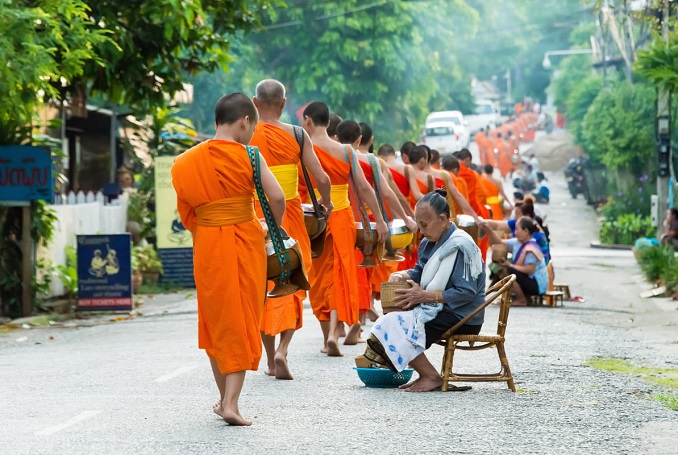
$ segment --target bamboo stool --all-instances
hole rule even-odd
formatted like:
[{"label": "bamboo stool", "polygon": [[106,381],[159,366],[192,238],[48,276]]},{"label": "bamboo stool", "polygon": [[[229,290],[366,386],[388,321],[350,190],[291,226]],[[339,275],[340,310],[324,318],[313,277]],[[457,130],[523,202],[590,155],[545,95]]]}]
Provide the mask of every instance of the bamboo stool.
[{"label": "bamboo stool", "polygon": [[[441,376],[443,380],[442,391],[447,391],[451,382],[506,382],[510,390],[515,392],[516,390],[504,347],[506,326],[511,303],[511,290],[516,278],[515,275],[509,275],[498,282],[487,290],[485,303],[443,334],[442,340],[436,342],[445,348],[441,371]],[[456,349],[471,351],[476,351],[496,347],[502,369],[497,374],[462,374],[453,372],[453,366],[454,354]],[[497,334],[459,335],[453,333],[474,316],[498,299],[501,299]],[[467,341],[468,346],[459,344]],[[474,343],[484,343],[479,346]]]}]

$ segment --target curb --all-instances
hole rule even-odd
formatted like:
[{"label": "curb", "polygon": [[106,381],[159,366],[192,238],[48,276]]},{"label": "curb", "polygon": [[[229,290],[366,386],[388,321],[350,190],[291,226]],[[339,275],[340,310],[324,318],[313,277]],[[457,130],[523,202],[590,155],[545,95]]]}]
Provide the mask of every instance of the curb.
[{"label": "curb", "polygon": [[598,241],[590,241],[590,247],[598,249],[619,250],[623,250],[632,251],[633,247],[632,245],[612,244],[605,244]]}]

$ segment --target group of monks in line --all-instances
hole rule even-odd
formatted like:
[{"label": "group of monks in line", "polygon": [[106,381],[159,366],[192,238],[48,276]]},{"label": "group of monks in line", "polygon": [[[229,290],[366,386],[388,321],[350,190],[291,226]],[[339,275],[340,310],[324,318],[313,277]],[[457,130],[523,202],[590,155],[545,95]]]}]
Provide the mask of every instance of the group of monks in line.
[{"label": "group of monks in line", "polygon": [[[303,113],[302,129],[280,121],[286,102],[284,85],[269,78],[259,83],[253,100],[238,92],[220,98],[215,109],[216,137],[194,147],[176,158],[172,171],[178,211],[185,227],[192,232],[194,241],[194,273],[198,297],[199,345],[208,354],[220,397],[212,410],[233,426],[251,424],[239,413],[238,402],[247,370],[257,370],[264,346],[267,358],[266,374],[279,379],[293,379],[286,356],[294,333],[302,326],[304,290],[285,297],[266,299],[266,254],[261,205],[254,199],[255,185],[261,186],[276,221],[299,244],[310,287],[308,298],[324,334],[321,352],[329,356],[342,356],[338,341],[345,336],[344,345],[361,343],[361,325],[367,316],[375,320],[374,299],[392,272],[411,268],[416,261],[416,245],[403,252],[404,262],[381,262],[375,267],[359,267],[364,255],[356,247],[356,223],[361,209],[367,208],[380,244],[389,237],[389,222],[399,218],[411,232],[417,232],[413,209],[417,200],[437,188],[446,188],[453,215],[468,214],[480,225],[485,218],[503,219],[502,199],[507,200],[500,180],[494,178],[493,161],[478,169],[472,165],[471,153],[465,149],[444,157],[425,146],[407,142],[400,149],[401,162],[392,146],[385,144],[377,149],[378,160],[371,156],[374,139],[370,126],[330,114],[328,106],[320,101],[307,105]],[[312,257],[310,240],[304,222],[303,203],[309,203],[309,192],[313,190],[327,220],[324,249],[318,257]],[[309,173],[313,188],[308,188],[300,176],[301,163]],[[261,164],[254,163],[247,145],[257,147]],[[511,131],[517,136],[526,122],[518,118]],[[486,235],[478,240],[484,258],[489,242]]]},{"label": "group of monks in line", "polygon": [[482,129],[474,138],[478,148],[482,166],[489,165],[498,168],[503,180],[508,174],[512,178],[517,165],[521,164],[520,147],[520,142],[530,142],[534,140],[535,128],[537,121],[537,114],[532,112],[524,112],[514,119],[494,129]]}]

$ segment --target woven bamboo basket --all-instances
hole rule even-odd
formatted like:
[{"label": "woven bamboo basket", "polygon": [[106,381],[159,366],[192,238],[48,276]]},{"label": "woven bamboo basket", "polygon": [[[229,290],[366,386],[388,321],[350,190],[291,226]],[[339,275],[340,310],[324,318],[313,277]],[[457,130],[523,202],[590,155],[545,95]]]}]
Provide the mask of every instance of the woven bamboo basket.
[{"label": "woven bamboo basket", "polygon": [[503,243],[492,245],[492,262],[499,263],[508,258],[509,247]]},{"label": "woven bamboo basket", "polygon": [[385,282],[381,284],[381,302],[383,313],[386,314],[392,311],[403,311],[400,309],[395,307],[395,291],[398,289],[408,289],[412,286],[406,282]]}]

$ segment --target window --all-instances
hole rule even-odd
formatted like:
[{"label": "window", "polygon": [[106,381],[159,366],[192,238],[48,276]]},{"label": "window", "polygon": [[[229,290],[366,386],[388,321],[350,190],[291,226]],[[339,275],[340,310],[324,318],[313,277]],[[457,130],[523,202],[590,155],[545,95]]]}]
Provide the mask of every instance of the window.
[{"label": "window", "polygon": [[425,136],[429,137],[440,136],[445,136],[454,134],[454,130],[450,127],[435,127],[431,128],[426,128],[425,132]]},{"label": "window", "polygon": [[491,105],[487,104],[478,104],[475,109],[475,113],[476,115],[480,115],[493,114],[493,110]]}]

